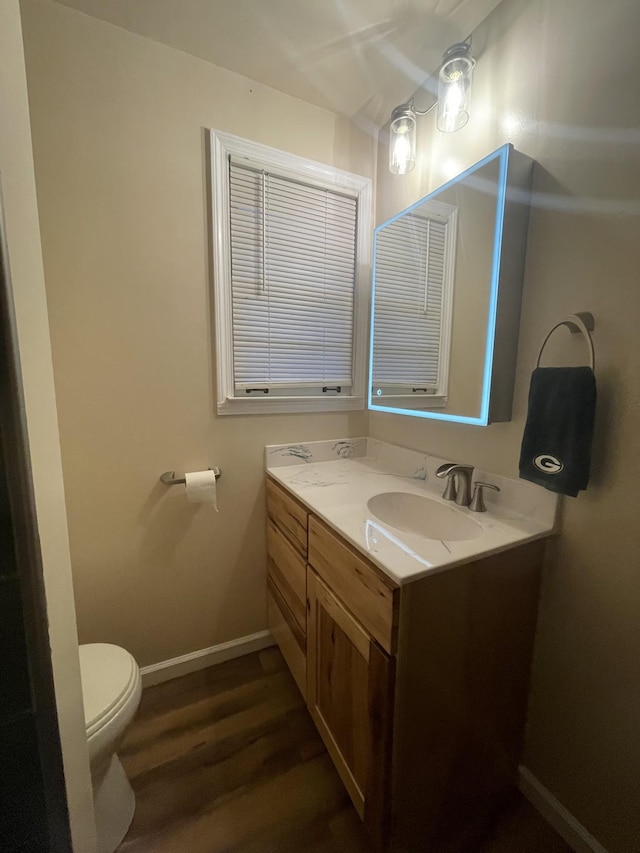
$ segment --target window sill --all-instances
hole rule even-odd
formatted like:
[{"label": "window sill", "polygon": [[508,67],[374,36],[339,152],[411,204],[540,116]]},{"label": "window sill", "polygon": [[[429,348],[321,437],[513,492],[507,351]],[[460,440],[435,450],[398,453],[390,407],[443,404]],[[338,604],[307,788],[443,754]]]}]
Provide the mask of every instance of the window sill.
[{"label": "window sill", "polygon": [[365,410],[365,396],[324,397],[323,398],[315,397],[283,397],[267,399],[249,398],[228,398],[217,402],[217,415],[283,414],[288,413],[337,412],[342,411]]}]

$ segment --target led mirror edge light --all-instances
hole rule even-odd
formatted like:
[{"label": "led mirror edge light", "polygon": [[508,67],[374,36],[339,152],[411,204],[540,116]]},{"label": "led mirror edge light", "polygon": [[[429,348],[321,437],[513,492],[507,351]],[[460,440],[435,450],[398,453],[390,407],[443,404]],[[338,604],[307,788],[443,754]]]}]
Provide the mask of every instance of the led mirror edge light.
[{"label": "led mirror edge light", "polygon": [[510,143],[501,147],[496,153],[500,157],[494,237],[494,244],[487,330],[484,374],[480,417],[486,426],[490,423],[490,396],[493,370],[500,271],[502,252],[502,241],[507,190],[508,160],[513,147]]},{"label": "led mirror edge light", "polygon": [[481,417],[476,417],[448,414],[433,412],[426,412],[410,409],[406,409],[388,406],[380,406],[374,405],[370,402],[368,407],[370,411],[405,415],[432,420],[438,420],[448,422],[454,422],[472,425],[483,426],[487,426],[488,422]]},{"label": "led mirror edge light", "polygon": [[373,361],[374,355],[373,351],[375,322],[375,297],[376,263],[378,231],[381,226],[377,226],[374,230],[372,266],[372,272],[370,302],[370,323],[369,346],[369,359],[368,363],[369,371],[367,379],[368,383],[368,409],[380,408],[382,407],[374,407],[372,403],[373,399]]},{"label": "led mirror edge light", "polygon": [[[504,221],[505,200],[507,184],[507,169],[509,154],[515,147],[510,143],[506,143],[482,159],[397,214],[374,228],[371,298],[370,344],[369,365],[370,369],[368,403],[368,410],[406,415],[427,419],[481,426],[489,426],[489,404],[497,312],[497,302],[502,241],[502,225]],[[498,184],[496,222],[494,234],[494,248],[485,357],[485,369],[479,417],[449,414],[429,411],[425,412],[397,407],[374,405],[373,400],[372,378],[373,362],[376,257],[377,237],[379,232],[423,204],[434,196],[443,192],[478,170],[483,166],[500,158]]]}]

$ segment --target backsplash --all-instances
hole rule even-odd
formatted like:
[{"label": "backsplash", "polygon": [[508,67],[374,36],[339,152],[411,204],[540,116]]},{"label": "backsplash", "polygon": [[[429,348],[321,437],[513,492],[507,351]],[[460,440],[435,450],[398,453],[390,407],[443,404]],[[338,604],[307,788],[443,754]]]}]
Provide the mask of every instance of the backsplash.
[{"label": "backsplash", "polygon": [[352,439],[322,440],[302,443],[278,445],[270,445],[265,448],[265,463],[267,467],[276,467],[309,463],[333,461],[339,459],[349,459],[367,456],[367,443],[370,439],[361,437]]}]

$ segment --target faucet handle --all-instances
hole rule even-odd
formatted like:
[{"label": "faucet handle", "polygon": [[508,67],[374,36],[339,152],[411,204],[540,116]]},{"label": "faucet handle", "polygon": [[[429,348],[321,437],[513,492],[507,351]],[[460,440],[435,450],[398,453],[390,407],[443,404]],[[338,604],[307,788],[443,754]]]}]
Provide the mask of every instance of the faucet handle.
[{"label": "faucet handle", "polygon": [[469,507],[470,510],[476,512],[486,512],[486,506],[484,501],[483,492],[484,488],[489,488],[499,492],[500,488],[493,484],[484,482],[476,481],[474,488],[473,495]]}]

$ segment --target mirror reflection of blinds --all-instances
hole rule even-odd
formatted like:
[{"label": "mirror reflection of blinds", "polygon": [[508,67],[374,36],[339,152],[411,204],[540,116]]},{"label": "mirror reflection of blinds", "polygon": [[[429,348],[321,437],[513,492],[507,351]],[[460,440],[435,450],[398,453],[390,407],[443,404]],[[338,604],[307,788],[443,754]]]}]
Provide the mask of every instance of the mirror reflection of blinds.
[{"label": "mirror reflection of blinds", "polygon": [[405,216],[378,233],[376,239],[376,301],[372,379],[374,386],[387,385],[417,386],[436,391],[438,383],[443,295],[444,265],[447,223],[422,216]]},{"label": "mirror reflection of blinds", "polygon": [[344,393],[352,384],[353,325],[357,200],[347,195],[285,178],[230,161],[230,210],[234,380],[236,389],[286,389],[287,393],[296,393],[295,388],[317,389],[320,395],[324,386],[340,386]]}]

